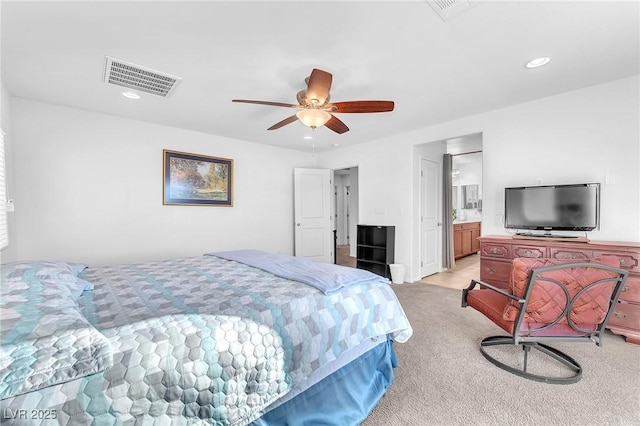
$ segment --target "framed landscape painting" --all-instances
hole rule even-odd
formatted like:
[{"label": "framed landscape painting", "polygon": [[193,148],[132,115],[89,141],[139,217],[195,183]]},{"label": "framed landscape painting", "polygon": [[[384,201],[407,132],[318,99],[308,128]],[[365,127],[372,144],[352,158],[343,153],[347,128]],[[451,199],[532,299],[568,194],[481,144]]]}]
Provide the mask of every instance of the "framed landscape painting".
[{"label": "framed landscape painting", "polygon": [[192,205],[233,206],[233,159],[213,157],[174,151],[163,150],[163,205]]}]

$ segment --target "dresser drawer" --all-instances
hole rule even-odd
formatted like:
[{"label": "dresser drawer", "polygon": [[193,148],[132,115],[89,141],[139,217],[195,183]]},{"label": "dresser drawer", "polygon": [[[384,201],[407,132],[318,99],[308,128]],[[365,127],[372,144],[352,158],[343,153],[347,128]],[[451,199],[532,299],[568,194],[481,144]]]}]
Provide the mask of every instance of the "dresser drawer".
[{"label": "dresser drawer", "polygon": [[504,262],[498,261],[484,260],[481,262],[480,279],[490,284],[494,284],[498,287],[507,288],[510,279],[511,271],[511,262]]},{"label": "dresser drawer", "polygon": [[612,328],[621,328],[635,330],[640,330],[640,305],[618,303],[608,321],[607,327]]},{"label": "dresser drawer", "polygon": [[629,276],[625,282],[622,290],[620,294],[619,299],[621,301],[633,303],[640,304],[640,277],[636,276]]},{"label": "dresser drawer", "polygon": [[504,259],[511,259],[511,246],[507,244],[491,243],[481,243],[481,256],[486,257]]},{"label": "dresser drawer", "polygon": [[566,260],[585,260],[593,257],[593,251],[589,250],[575,250],[568,248],[564,248],[550,247],[550,257],[555,259]]},{"label": "dresser drawer", "polygon": [[603,251],[593,251],[594,257],[613,255],[618,257],[620,261],[620,267],[626,270],[633,272],[640,272],[640,254],[627,252]]},{"label": "dresser drawer", "polygon": [[516,245],[512,246],[513,258],[542,258],[546,257],[547,249],[546,247],[528,246],[523,246]]}]

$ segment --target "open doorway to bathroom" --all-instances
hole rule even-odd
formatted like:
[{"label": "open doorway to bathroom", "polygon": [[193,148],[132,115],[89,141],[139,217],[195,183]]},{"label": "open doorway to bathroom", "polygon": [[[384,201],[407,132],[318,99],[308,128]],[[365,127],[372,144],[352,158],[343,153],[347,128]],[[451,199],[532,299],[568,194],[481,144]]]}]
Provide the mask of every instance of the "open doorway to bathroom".
[{"label": "open doorway to bathroom", "polygon": [[336,264],[353,267],[356,266],[356,242],[358,215],[358,167],[351,167],[343,169],[334,170],[334,230],[336,249]]},{"label": "open doorway to bathroom", "polygon": [[[471,278],[479,279],[479,238],[481,234],[483,186],[483,151],[482,133],[478,133],[457,138],[446,141],[447,153],[452,155],[452,180],[453,233],[449,237],[453,247],[455,266],[431,278],[432,282],[440,285],[444,284],[453,288],[464,288]],[[442,278],[442,283],[437,281]]]},{"label": "open doorway to bathroom", "polygon": [[[469,256],[461,260],[459,265],[454,260],[453,252],[454,244],[453,226],[463,222],[462,217],[469,222],[463,228],[474,227],[471,222],[476,221],[479,227],[482,221],[482,164],[483,134],[477,133],[428,142],[414,146],[414,167],[417,172],[414,179],[416,187],[414,193],[415,219],[414,223],[415,235],[415,266],[412,272],[418,281],[433,284],[449,283],[461,288],[463,280],[468,285],[468,276],[464,275],[453,284],[452,274],[465,269],[465,274],[472,274],[474,278],[479,278],[479,256]],[[435,244],[431,244],[434,240],[425,230],[424,223],[430,223],[427,216],[431,211],[422,200],[427,200],[434,193],[422,178],[429,175],[422,167],[425,159],[438,164],[436,196],[436,213]],[[456,222],[448,221],[448,225],[443,227],[445,207],[445,194],[442,190],[443,184],[450,185],[452,192],[452,204],[445,210],[451,215],[451,208],[456,208]],[[457,169],[447,179],[442,173],[444,169],[443,156],[447,154],[451,156],[452,169]],[[422,265],[431,265],[435,258],[437,268],[435,272],[425,270]],[[466,201],[469,196],[469,203],[463,205],[462,191]],[[477,242],[477,234],[470,239]],[[450,249],[452,256],[446,259]],[[469,240],[465,237],[465,243]]]}]

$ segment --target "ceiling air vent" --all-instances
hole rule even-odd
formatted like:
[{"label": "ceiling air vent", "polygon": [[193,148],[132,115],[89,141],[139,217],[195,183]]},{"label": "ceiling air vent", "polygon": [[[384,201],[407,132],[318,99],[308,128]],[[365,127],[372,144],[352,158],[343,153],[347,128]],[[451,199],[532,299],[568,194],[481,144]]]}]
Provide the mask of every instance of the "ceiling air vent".
[{"label": "ceiling air vent", "polygon": [[105,82],[133,89],[163,97],[168,97],[182,79],[182,78],[131,63],[106,56],[104,78]]},{"label": "ceiling air vent", "polygon": [[425,0],[429,5],[440,17],[443,21],[447,22],[476,4],[476,0]]}]

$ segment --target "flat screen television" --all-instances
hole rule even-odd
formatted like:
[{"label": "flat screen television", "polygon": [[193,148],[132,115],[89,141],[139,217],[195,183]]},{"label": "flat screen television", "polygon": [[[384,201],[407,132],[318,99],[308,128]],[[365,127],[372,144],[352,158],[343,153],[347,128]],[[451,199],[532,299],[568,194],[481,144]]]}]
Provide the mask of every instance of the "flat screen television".
[{"label": "flat screen television", "polygon": [[550,235],[550,231],[591,231],[599,227],[600,203],[600,183],[595,183],[581,184],[554,185],[544,186],[516,187],[505,188],[505,225],[506,229],[527,230],[544,230],[546,235]]}]

